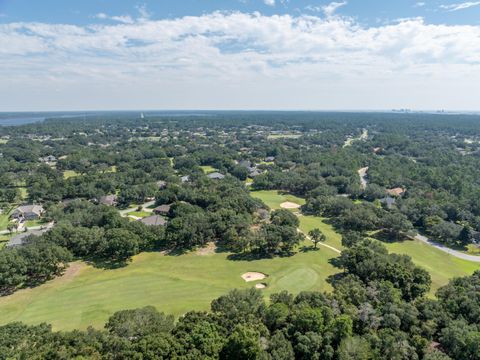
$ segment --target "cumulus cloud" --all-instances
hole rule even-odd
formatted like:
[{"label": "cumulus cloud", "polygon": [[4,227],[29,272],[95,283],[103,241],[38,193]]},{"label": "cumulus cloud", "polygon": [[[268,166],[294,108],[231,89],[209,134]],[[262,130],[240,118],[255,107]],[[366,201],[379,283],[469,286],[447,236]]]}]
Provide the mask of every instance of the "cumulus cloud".
[{"label": "cumulus cloud", "polygon": [[266,5],[271,6],[275,6],[276,1],[274,0],[263,0]]},{"label": "cumulus cloud", "polygon": [[467,9],[473,7],[479,6],[480,5],[480,1],[477,1],[473,2],[467,2],[452,4],[445,5],[441,5],[440,8],[451,12]]},{"label": "cumulus cloud", "polygon": [[348,2],[344,1],[342,2],[333,2],[327,5],[322,7],[323,10],[326,16],[331,16],[335,13],[337,9],[348,4],[346,3]]},{"label": "cumulus cloud", "polygon": [[[151,107],[247,107],[340,108],[347,98],[351,107],[414,107],[409,101],[421,101],[425,104],[454,101],[460,104],[476,104],[480,75],[480,26],[426,25],[421,18],[401,20],[397,23],[378,26],[364,26],[347,17],[335,16],[280,15],[266,16],[259,14],[213,12],[209,14],[171,19],[153,20],[143,17],[141,21],[98,24],[83,26],[23,22],[0,24],[0,96],[5,104],[15,103],[15,99],[29,98],[29,104],[60,103],[74,107],[91,107],[99,101],[97,107],[129,104],[132,108],[149,103]],[[456,83],[469,89],[453,92]],[[48,98],[49,89],[61,89]]]},{"label": "cumulus cloud", "polygon": [[116,21],[122,23],[131,24],[134,22],[133,18],[129,15],[114,16],[110,16],[104,13],[99,13],[93,16],[93,17],[97,19],[104,20],[109,20]]},{"label": "cumulus cloud", "polygon": [[426,2],[418,2],[414,4],[414,7],[419,8],[426,6]]}]

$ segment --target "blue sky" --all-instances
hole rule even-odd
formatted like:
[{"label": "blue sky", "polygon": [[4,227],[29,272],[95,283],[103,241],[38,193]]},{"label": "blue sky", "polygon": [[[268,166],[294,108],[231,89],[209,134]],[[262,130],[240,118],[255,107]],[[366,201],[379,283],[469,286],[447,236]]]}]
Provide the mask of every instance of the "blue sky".
[{"label": "blue sky", "polygon": [[480,110],[478,99],[480,79],[480,1],[446,0],[335,0],[162,0],[138,1],[112,0],[0,0],[0,111],[31,110],[130,109],[378,109],[404,108],[425,109]]},{"label": "blue sky", "polygon": [[[318,14],[318,8],[328,5],[331,1],[295,0],[274,0],[153,0],[140,1],[112,0],[84,0],[80,1],[62,0],[0,0],[0,22],[29,21],[34,21],[56,23],[87,24],[97,21],[93,16],[100,13],[115,15],[122,15],[135,14],[140,6],[150,11],[152,19],[160,19],[187,16],[196,16],[215,11],[232,11],[251,12],[258,11],[265,15],[282,14]],[[423,1],[411,0],[351,0],[339,10],[338,13],[354,17],[361,23],[370,24],[392,21],[396,19],[421,16],[431,23],[440,24],[480,24],[480,2],[475,1],[451,0],[427,0]],[[455,5],[462,5],[466,6],[454,11]]]}]

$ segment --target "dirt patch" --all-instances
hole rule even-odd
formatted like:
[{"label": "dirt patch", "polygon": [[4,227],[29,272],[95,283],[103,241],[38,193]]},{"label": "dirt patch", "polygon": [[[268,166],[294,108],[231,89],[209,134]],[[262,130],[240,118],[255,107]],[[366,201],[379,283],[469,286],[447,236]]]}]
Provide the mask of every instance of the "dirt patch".
[{"label": "dirt patch", "polygon": [[215,243],[213,242],[209,242],[206,247],[201,248],[196,251],[196,254],[202,256],[211,255],[215,254],[217,248]]},{"label": "dirt patch", "polygon": [[74,263],[70,263],[69,267],[65,270],[64,274],[60,277],[63,280],[72,280],[82,269],[86,267],[86,264],[85,264],[81,262],[72,262]]},{"label": "dirt patch", "polygon": [[256,284],[255,287],[255,288],[260,289],[264,289],[268,286],[264,283],[258,283],[260,284]]},{"label": "dirt patch", "polygon": [[292,202],[288,202],[288,201],[286,202],[282,202],[284,203],[280,204],[280,207],[286,209],[297,209],[301,207],[301,205]]},{"label": "dirt patch", "polygon": [[251,282],[254,281],[266,279],[267,275],[257,272],[247,272],[240,276],[247,282]]}]

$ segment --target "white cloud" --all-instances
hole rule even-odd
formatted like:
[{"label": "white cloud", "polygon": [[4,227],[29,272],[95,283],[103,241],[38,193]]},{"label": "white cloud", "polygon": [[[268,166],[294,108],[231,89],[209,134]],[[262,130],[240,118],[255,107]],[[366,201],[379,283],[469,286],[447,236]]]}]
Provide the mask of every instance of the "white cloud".
[{"label": "white cloud", "polygon": [[134,23],[134,19],[130,16],[128,15],[114,16],[110,16],[104,13],[99,13],[93,16],[93,17],[97,19],[104,20],[109,20],[116,21],[121,23],[130,24]]},{"label": "white cloud", "polygon": [[414,4],[414,7],[417,8],[423,7],[426,6],[426,2],[416,2],[418,3]]},{"label": "white cloud", "polygon": [[331,3],[327,5],[322,7],[323,10],[326,16],[333,16],[337,9],[348,4],[346,3],[348,2],[344,1],[342,2],[331,2]]},{"label": "white cloud", "polygon": [[480,5],[480,1],[476,1],[474,2],[468,2],[452,4],[445,5],[441,5],[440,8],[451,12],[461,10],[466,9]]},{"label": "white cloud", "polygon": [[216,108],[392,108],[399,107],[478,108],[478,85],[480,81],[480,26],[426,25],[421,18],[405,19],[393,24],[374,26],[364,26],[347,17],[335,16],[330,17],[228,13],[216,13],[163,20],[149,20],[81,26],[38,23],[18,23],[0,24],[0,110],[18,109],[22,106],[55,108],[60,105],[70,108]]},{"label": "white cloud", "polygon": [[275,6],[276,1],[274,0],[263,0],[266,5],[271,6]]}]

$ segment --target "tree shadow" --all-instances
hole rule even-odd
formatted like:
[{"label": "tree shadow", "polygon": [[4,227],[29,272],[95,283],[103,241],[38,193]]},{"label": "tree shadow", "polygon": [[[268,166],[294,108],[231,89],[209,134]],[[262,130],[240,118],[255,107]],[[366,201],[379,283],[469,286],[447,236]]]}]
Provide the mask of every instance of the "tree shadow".
[{"label": "tree shadow", "polygon": [[270,256],[253,252],[246,252],[244,253],[237,253],[231,254],[227,256],[227,259],[233,261],[252,261],[264,259],[270,259],[274,256]]},{"label": "tree shadow", "polygon": [[91,259],[86,259],[85,262],[89,265],[93,266],[95,268],[107,270],[112,270],[126,267],[131,261],[131,258],[130,258],[123,260],[102,259],[98,258],[89,258]]},{"label": "tree shadow", "polygon": [[312,246],[303,246],[300,248],[300,252],[305,253],[311,252],[315,252],[320,251],[320,248],[316,248]]}]

